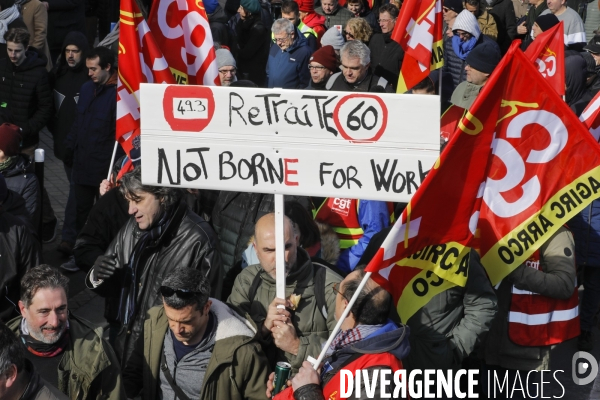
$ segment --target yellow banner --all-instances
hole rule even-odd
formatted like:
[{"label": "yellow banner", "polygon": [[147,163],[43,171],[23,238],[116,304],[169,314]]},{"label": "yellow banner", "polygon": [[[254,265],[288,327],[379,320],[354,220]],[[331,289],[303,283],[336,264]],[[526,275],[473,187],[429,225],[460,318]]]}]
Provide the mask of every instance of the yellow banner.
[{"label": "yellow banner", "polygon": [[596,198],[600,197],[600,165],[584,174],[559,191],[537,212],[496,243],[481,259],[481,261],[487,272],[492,284],[495,285],[516,268],[528,259],[530,255],[544,244],[560,227],[581,211]]},{"label": "yellow banner", "polygon": [[432,54],[431,65],[430,70],[433,71],[440,68],[444,65],[444,40],[442,39],[432,44]]},{"label": "yellow banner", "polygon": [[397,311],[402,323],[406,324],[409,319],[420,309],[426,305],[434,296],[457,285],[441,278],[432,272],[423,270],[410,280],[404,289],[399,299],[397,306]]},{"label": "yellow banner", "polygon": [[177,84],[187,84],[188,82],[188,74],[187,74],[176,69],[171,67],[168,67],[175,78]]}]

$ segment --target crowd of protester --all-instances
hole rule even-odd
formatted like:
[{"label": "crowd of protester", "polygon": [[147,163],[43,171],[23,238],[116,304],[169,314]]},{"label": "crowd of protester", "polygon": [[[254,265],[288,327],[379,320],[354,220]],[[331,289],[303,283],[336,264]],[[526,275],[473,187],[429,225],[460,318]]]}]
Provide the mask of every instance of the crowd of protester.
[{"label": "crowd of protester", "polygon": [[[493,289],[475,250],[469,255],[467,284],[440,292],[406,321],[400,321],[390,294],[372,280],[359,289],[365,269],[405,204],[353,199],[286,196],[284,228],[286,298],[276,298],[274,198],[269,194],[144,186],[138,157],[132,172],[120,173],[127,160],[120,149],[111,166],[115,137],[118,64],[118,1],[0,0],[0,369],[0,399],[189,399],[264,399],[272,393],[275,363],[285,361],[291,365],[293,396],[297,399],[329,399],[341,368],[381,370],[475,368],[507,372],[549,369],[550,345],[521,341],[508,321],[515,290],[538,293],[555,302],[577,301],[577,275],[584,286],[578,349],[592,351],[594,319],[600,305],[600,203],[595,201],[555,234],[532,257],[539,269],[523,264]],[[392,36],[403,2],[374,0],[287,0],[271,3],[266,0],[208,0],[203,2],[212,31],[221,86],[395,93],[405,54]],[[586,40],[581,3],[569,6],[565,0],[445,0],[443,4],[444,66],[409,91],[414,94],[440,94],[440,116],[448,110],[468,110],[515,39],[526,49],[540,33],[564,22],[566,103],[578,116],[600,89],[600,35]],[[44,127],[52,134],[54,154],[63,164],[69,187],[58,251],[65,259],[58,269],[42,263],[42,243],[54,242],[58,223],[47,193],[34,173],[34,153]],[[68,310],[69,275],[84,270],[86,286],[104,298],[108,333]],[[320,375],[305,360],[317,356],[355,292],[361,292],[328,350]],[[153,1],[137,1],[146,17]]]}]

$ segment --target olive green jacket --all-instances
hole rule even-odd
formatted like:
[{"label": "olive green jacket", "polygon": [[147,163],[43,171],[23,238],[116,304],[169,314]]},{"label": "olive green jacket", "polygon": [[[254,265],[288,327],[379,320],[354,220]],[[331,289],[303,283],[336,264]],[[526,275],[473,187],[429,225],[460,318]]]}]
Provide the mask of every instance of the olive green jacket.
[{"label": "olive green jacket", "polygon": [[[317,358],[320,353],[322,346],[327,340],[336,323],[335,316],[335,302],[336,295],[332,289],[333,285],[340,282],[342,278],[328,268],[325,277],[325,298],[327,306],[327,318],[318,310],[315,295],[314,268],[308,254],[301,248],[297,248],[298,253],[296,266],[291,270],[286,280],[286,298],[293,294],[300,294],[301,298],[297,308],[292,314],[292,321],[300,342],[298,353],[294,355],[276,348],[270,334],[262,343],[272,365],[279,361],[288,361],[292,367],[292,373],[296,373],[308,355]],[[258,264],[246,267],[236,278],[232,292],[227,302],[239,308],[244,312],[248,313],[260,330],[266,317],[268,307],[276,296],[276,287],[275,280]],[[256,274],[260,274],[262,282],[258,288],[254,299],[248,299],[249,290]]]},{"label": "olive green jacket", "polygon": [[[220,301],[211,298],[211,309],[217,320],[215,343],[204,377],[200,399],[210,400],[215,399],[241,400],[246,399],[264,400],[269,371],[268,362],[259,343],[255,340],[256,328],[251,322]],[[128,397],[132,398],[140,394],[143,400],[154,400],[159,398],[160,382],[160,365],[164,340],[168,327],[168,321],[162,305],[150,309],[143,327],[143,333],[136,342],[134,350],[123,371],[123,376]]]},{"label": "olive green jacket", "polygon": [[[112,347],[102,337],[102,328],[96,327],[91,323],[70,313],[69,320],[70,343],[64,352],[58,368],[58,389],[65,394],[72,400],[119,400],[126,399],[120,373],[120,367]],[[22,317],[18,317],[8,322],[8,326],[19,337]]]}]

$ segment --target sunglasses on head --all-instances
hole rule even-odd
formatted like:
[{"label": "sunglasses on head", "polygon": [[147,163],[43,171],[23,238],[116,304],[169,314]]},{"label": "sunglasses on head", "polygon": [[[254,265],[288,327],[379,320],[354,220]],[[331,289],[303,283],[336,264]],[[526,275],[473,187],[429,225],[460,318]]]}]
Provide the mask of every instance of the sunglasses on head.
[{"label": "sunglasses on head", "polygon": [[175,289],[165,286],[161,286],[160,288],[160,292],[162,296],[167,297],[172,297],[176,293],[178,297],[182,299],[187,299],[197,294],[197,292],[189,290],[183,289]]}]

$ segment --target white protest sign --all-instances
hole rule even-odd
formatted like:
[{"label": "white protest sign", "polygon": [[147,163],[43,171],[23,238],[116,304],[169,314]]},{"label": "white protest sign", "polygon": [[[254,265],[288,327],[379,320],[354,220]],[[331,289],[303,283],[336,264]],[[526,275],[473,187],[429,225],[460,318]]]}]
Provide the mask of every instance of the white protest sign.
[{"label": "white protest sign", "polygon": [[438,157],[440,124],[438,96],[245,88],[141,84],[142,182],[153,185],[208,189],[394,201],[408,201]]}]

